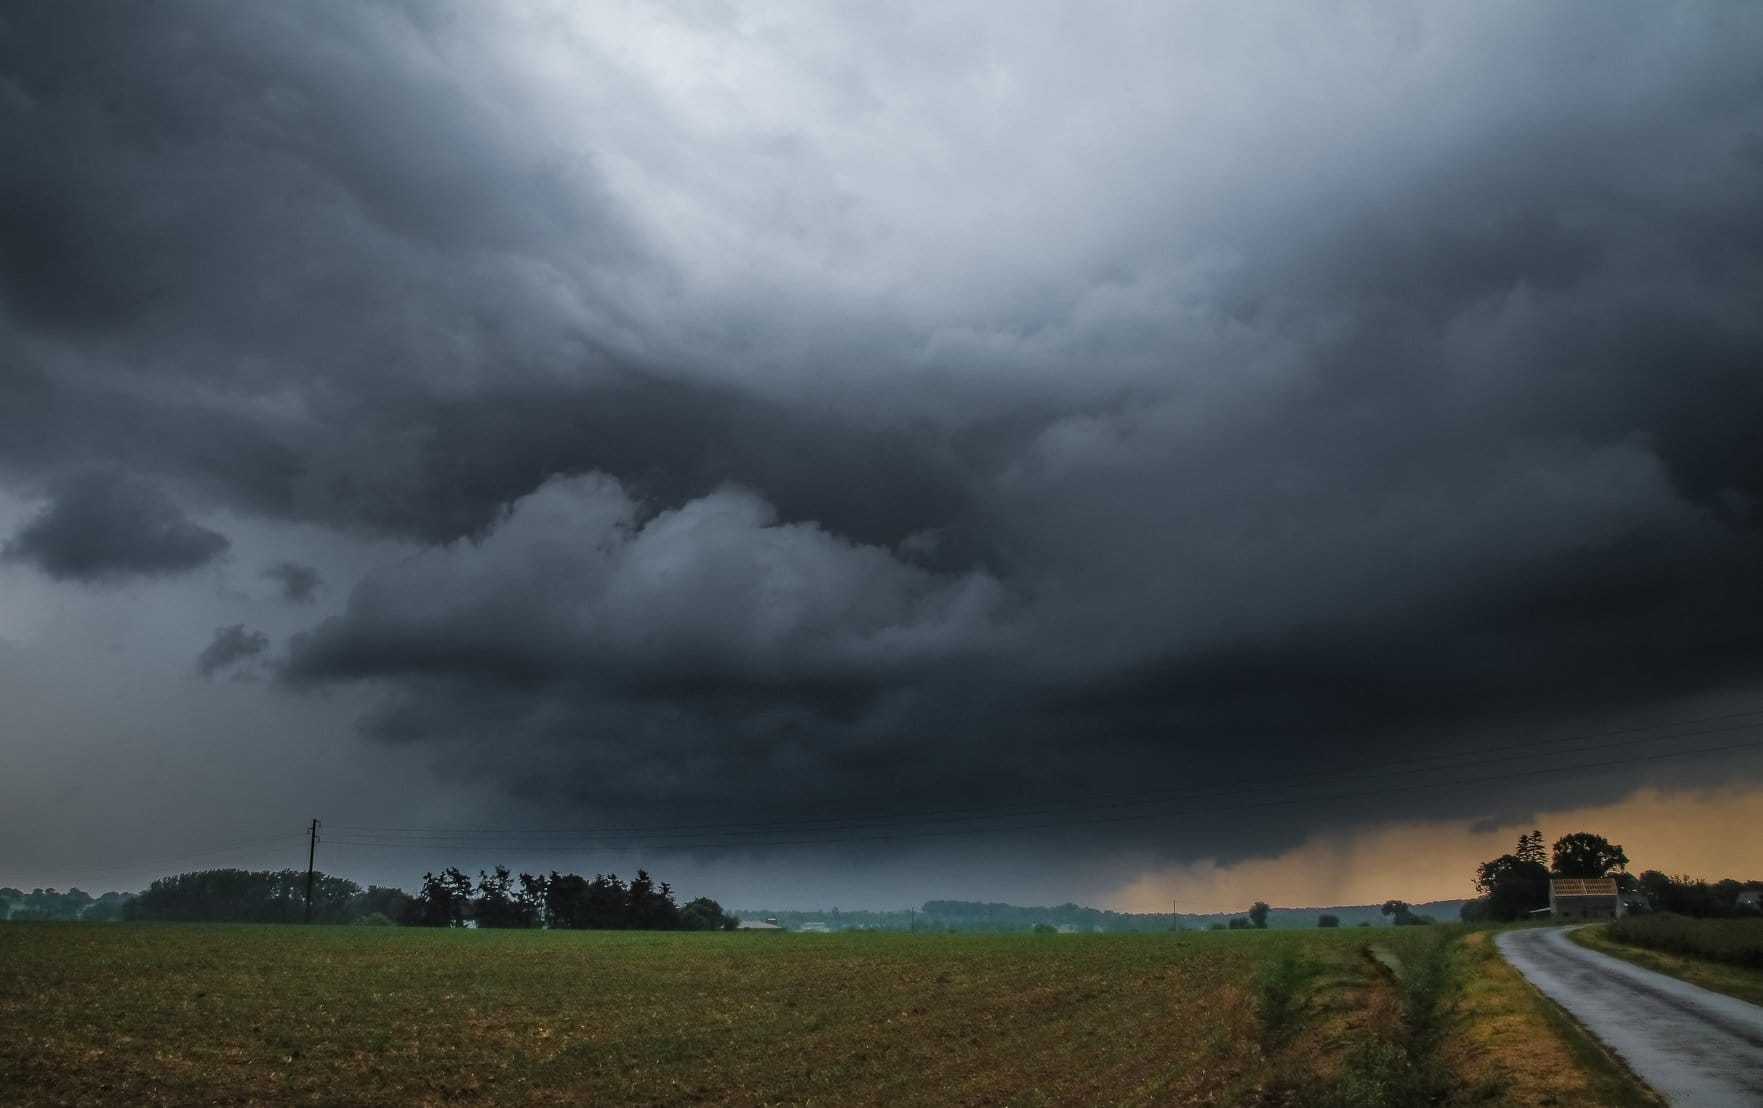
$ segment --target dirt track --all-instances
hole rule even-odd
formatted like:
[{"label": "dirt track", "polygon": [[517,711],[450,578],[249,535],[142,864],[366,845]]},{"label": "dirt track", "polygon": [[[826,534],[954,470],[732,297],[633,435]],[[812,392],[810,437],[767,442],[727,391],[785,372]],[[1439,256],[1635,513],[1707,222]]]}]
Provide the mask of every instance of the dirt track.
[{"label": "dirt track", "polygon": [[1704,1106],[1763,1106],[1763,1008],[1670,978],[1577,945],[1568,937],[1573,927],[1510,931],[1497,937],[1497,945],[1506,958],[1543,993],[1567,1010],[1672,1104]]}]

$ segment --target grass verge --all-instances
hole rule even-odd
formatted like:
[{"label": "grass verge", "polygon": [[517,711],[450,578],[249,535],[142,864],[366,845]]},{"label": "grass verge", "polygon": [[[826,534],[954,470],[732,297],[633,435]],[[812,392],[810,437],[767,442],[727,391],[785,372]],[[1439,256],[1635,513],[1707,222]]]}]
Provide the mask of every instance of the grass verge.
[{"label": "grass verge", "polygon": [[1546,1104],[1588,1108],[1595,1105],[1656,1105],[1665,1103],[1576,1021],[1530,985],[1495,948],[1493,929],[1468,932],[1456,953],[1454,970],[1462,991],[1451,1017],[1453,1033],[1441,1056],[1471,1101],[1506,1104]]}]

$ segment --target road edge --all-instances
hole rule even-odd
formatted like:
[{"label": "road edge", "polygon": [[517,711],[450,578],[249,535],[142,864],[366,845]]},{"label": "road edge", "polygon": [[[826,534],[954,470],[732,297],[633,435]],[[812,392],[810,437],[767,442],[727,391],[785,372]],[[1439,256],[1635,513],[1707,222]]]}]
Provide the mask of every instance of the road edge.
[{"label": "road edge", "polygon": [[[1522,981],[1534,1004],[1577,1060],[1584,1065],[1594,1067],[1629,1085],[1638,1098],[1633,1103],[1669,1108],[1670,1102],[1639,1075],[1620,1053],[1611,1048],[1566,1008],[1541,991],[1519,967],[1508,958],[1499,938],[1513,930],[1543,930],[1543,928],[1529,927],[1503,930],[1494,936],[1494,948]],[[1564,929],[1570,933],[1586,925],[1576,925]]]}]

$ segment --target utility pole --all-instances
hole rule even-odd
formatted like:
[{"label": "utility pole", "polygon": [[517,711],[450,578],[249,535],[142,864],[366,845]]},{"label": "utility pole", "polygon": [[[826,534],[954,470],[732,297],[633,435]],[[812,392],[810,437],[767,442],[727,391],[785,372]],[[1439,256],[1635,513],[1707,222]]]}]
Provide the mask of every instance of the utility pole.
[{"label": "utility pole", "polygon": [[313,894],[315,850],[318,839],[319,819],[313,818],[309,830],[309,860],[306,884],[304,922],[310,925],[312,916],[312,898]]}]

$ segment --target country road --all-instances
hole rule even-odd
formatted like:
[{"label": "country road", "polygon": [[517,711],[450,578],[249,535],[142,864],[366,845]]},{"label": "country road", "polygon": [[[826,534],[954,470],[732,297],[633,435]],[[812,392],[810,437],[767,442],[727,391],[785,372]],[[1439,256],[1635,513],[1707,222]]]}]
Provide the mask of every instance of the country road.
[{"label": "country road", "polygon": [[1503,956],[1542,992],[1569,1012],[1672,1104],[1704,1106],[1763,1106],[1763,1008],[1670,978],[1577,945],[1569,936],[1574,927],[1507,931],[1496,938]]}]

